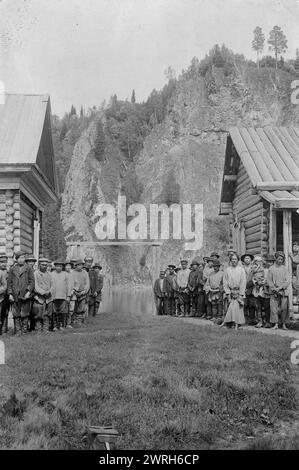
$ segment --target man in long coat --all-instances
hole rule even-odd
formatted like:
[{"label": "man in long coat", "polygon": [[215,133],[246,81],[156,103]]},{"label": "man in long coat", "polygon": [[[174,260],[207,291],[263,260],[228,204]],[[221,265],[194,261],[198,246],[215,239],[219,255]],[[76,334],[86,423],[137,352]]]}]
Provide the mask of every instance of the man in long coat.
[{"label": "man in long coat", "polygon": [[165,313],[169,315],[174,316],[175,314],[175,296],[174,283],[176,276],[175,270],[176,266],[172,264],[168,265],[168,273],[165,278]]},{"label": "man in long coat", "polygon": [[41,332],[46,328],[46,331],[49,331],[51,327],[51,315],[52,311],[50,306],[52,299],[51,290],[52,292],[52,277],[51,273],[47,272],[48,260],[47,258],[39,258],[38,265],[38,269],[36,269],[34,273],[35,281],[35,291],[33,299],[32,312],[33,319],[35,328],[36,331]]},{"label": "man in long coat", "polygon": [[14,322],[14,328],[15,334],[21,334],[28,331],[28,322],[31,305],[31,296],[34,290],[35,281],[33,269],[25,263],[25,252],[20,251],[15,254],[16,263],[11,268],[8,275],[8,281],[7,292],[9,296],[9,301],[12,305]]},{"label": "man in long coat", "polygon": [[202,288],[203,280],[203,274],[202,270],[199,270],[199,260],[195,258],[190,264],[191,270],[189,276],[188,283],[188,287],[190,294],[191,316],[199,316],[199,289]]},{"label": "man in long coat", "polygon": [[190,293],[188,287],[188,283],[190,271],[188,267],[188,261],[185,259],[181,259],[181,265],[182,269],[178,272],[177,276],[176,281],[178,288],[178,301],[180,312],[179,316],[188,316],[190,311]]},{"label": "man in long coat", "polygon": [[155,281],[153,290],[154,292],[154,298],[156,307],[157,315],[163,315],[165,312],[165,304],[164,306],[165,300],[165,272],[164,270],[160,270],[160,274],[159,278]]},{"label": "man in long coat", "polygon": [[283,329],[287,329],[286,325],[288,318],[288,295],[291,282],[290,276],[287,269],[284,265],[285,259],[285,255],[282,251],[275,252],[275,264],[270,267],[268,271],[267,279],[270,291],[270,305],[271,309],[270,318],[270,322],[274,324],[273,329],[277,329],[279,322]]},{"label": "man in long coat", "polygon": [[88,311],[89,316],[95,316],[99,309],[100,303],[102,299],[103,276],[99,271],[103,268],[99,263],[95,263],[93,267],[89,271],[90,288],[88,304],[89,312]]}]

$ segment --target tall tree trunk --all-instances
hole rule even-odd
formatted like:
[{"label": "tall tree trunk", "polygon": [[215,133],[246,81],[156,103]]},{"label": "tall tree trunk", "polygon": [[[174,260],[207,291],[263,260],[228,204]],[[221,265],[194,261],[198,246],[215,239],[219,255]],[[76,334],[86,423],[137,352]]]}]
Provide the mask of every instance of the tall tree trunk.
[{"label": "tall tree trunk", "polygon": [[259,51],[257,51],[257,67],[259,71]]},{"label": "tall tree trunk", "polygon": [[278,54],[276,49],[275,51],[275,65],[276,71],[278,68]]}]

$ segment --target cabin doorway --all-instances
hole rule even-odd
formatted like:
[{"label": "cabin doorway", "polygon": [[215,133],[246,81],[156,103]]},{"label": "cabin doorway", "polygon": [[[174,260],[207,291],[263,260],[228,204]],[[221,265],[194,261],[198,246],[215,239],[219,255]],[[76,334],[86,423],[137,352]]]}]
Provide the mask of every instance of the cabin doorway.
[{"label": "cabin doorway", "polygon": [[[276,247],[274,247],[274,251],[284,251],[284,243],[283,230],[284,226],[283,217],[283,210],[276,210]],[[291,235],[291,240],[289,240],[290,250],[292,249],[292,242],[295,240],[299,240],[299,214],[296,210],[292,210],[290,219],[291,223],[290,231]]]}]

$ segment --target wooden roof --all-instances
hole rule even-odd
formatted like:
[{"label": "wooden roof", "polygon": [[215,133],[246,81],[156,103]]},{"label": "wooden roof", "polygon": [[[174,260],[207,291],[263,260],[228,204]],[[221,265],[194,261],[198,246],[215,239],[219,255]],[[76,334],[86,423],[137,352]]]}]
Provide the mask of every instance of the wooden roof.
[{"label": "wooden roof", "polygon": [[40,143],[47,107],[49,100],[49,96],[45,95],[23,95],[9,94],[5,96],[5,103],[0,105],[0,163],[19,164],[35,163]]},{"label": "wooden roof", "polygon": [[36,166],[53,190],[57,191],[57,178],[56,174],[52,139],[50,115],[51,115],[50,100],[49,95],[38,95],[6,94],[4,104],[0,104],[0,168],[3,173],[12,167],[26,167]]},{"label": "wooden roof", "polygon": [[[264,128],[245,128],[233,127],[229,129],[224,170],[222,189],[221,202],[228,202],[228,189],[234,187],[225,180],[235,172],[236,163],[232,157],[232,149],[234,149],[242,162],[251,181],[253,187],[259,191],[261,196],[269,202],[277,204],[278,200],[292,199],[293,201],[289,203],[289,207],[299,207],[298,203],[299,197],[299,128],[273,127],[268,126]],[[276,207],[288,207],[287,203],[282,202]],[[233,195],[230,191],[232,201]]]}]

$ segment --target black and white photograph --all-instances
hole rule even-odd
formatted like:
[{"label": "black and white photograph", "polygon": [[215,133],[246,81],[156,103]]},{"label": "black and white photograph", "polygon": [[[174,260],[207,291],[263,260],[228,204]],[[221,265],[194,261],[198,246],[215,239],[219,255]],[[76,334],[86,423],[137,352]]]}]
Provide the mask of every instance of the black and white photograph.
[{"label": "black and white photograph", "polygon": [[[141,465],[205,465],[221,454],[220,465],[233,462],[230,451],[242,451],[243,459],[257,451],[299,451],[299,0],[0,0],[0,467],[3,451],[69,451],[69,465],[82,463],[87,468],[110,466],[133,469]],[[34,454],[23,452],[21,463],[34,463]]]}]

